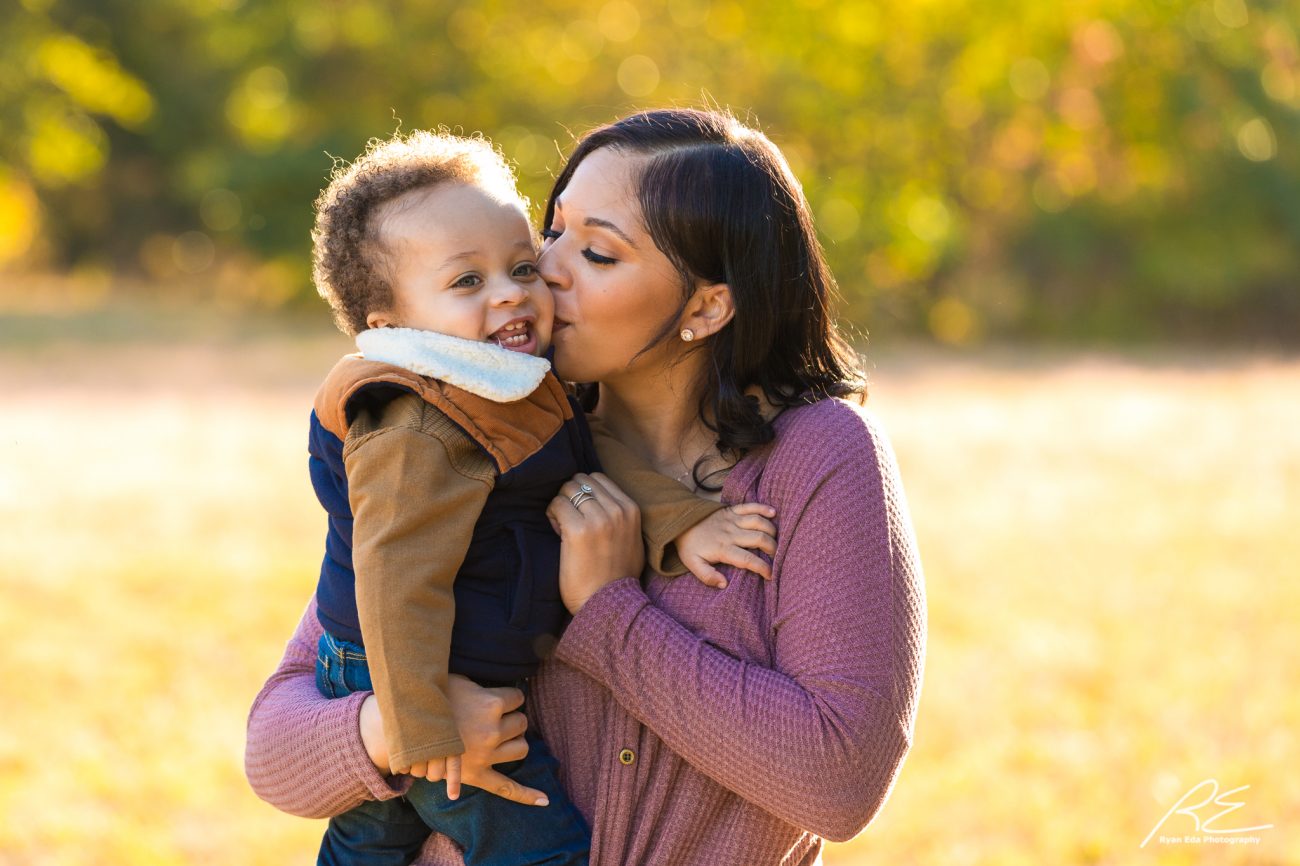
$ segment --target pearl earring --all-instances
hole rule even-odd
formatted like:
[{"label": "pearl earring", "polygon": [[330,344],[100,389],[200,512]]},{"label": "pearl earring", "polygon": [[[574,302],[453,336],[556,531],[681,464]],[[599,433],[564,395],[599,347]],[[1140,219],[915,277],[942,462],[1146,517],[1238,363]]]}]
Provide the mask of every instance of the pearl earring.
[{"label": "pearl earring", "polygon": [[690,329],[684,329],[680,332],[680,336],[683,341],[689,342],[694,339],[694,332]]}]

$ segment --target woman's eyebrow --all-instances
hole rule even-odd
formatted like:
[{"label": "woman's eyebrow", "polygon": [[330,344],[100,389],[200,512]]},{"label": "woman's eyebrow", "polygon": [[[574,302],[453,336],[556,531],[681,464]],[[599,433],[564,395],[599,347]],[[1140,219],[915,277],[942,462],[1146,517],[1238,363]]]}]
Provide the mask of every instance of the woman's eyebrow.
[{"label": "woman's eyebrow", "polygon": [[589,226],[600,227],[608,230],[617,236],[634,249],[638,248],[635,242],[615,224],[606,220],[595,217],[588,217],[584,222],[584,226]]}]

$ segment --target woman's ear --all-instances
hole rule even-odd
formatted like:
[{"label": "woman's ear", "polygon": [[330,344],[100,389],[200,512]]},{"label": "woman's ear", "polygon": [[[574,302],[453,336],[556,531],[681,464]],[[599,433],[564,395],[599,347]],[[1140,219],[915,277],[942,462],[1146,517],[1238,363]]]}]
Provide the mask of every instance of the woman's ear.
[{"label": "woman's ear", "polygon": [[735,312],[734,302],[729,285],[726,283],[700,284],[684,310],[681,328],[692,332],[692,339],[700,339],[716,333],[733,319]]}]

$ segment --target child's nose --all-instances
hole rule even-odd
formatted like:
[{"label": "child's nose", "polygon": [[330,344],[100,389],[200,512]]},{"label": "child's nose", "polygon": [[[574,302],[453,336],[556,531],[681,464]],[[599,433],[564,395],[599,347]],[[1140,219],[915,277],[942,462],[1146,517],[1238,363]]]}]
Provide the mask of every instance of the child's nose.
[{"label": "child's nose", "polygon": [[499,282],[494,291],[493,298],[494,303],[501,304],[515,304],[520,303],[529,297],[528,289],[513,279],[507,279]]}]

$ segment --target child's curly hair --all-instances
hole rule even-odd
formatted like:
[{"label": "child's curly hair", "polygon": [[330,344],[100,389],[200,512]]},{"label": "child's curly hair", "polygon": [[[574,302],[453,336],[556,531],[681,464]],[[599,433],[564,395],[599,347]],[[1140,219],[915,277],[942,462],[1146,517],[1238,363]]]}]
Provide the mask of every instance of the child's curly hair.
[{"label": "child's curly hair", "polygon": [[360,157],[350,164],[336,166],[329,184],[315,201],[316,220],[313,230],[313,280],[320,295],[331,305],[337,326],[350,336],[366,330],[368,313],[393,308],[393,290],[386,266],[384,245],[376,215],[383,205],[411,191],[451,181],[477,185],[502,198],[518,200],[527,213],[528,202],[518,191],[515,175],[501,153],[486,139],[419,130],[406,135],[396,134],[387,140],[373,139]]}]

